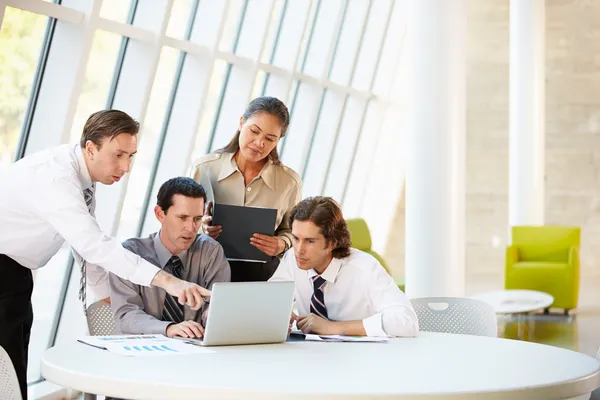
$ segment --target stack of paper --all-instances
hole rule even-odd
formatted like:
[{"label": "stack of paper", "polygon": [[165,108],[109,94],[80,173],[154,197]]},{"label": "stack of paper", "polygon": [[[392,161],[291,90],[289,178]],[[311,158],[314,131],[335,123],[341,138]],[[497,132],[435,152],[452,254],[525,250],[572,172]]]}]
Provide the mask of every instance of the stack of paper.
[{"label": "stack of paper", "polygon": [[181,341],[168,338],[163,335],[115,335],[113,336],[88,336],[78,339],[79,342],[95,347],[107,350],[116,354],[128,356],[156,356],[212,353],[215,351],[196,346]]}]

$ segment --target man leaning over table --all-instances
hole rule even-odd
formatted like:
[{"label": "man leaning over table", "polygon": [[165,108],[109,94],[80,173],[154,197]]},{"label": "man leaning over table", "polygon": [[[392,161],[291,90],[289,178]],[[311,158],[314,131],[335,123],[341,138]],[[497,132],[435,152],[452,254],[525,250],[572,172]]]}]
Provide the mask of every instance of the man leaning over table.
[{"label": "man leaning over table", "polygon": [[299,315],[291,315],[302,332],[326,335],[387,336],[409,337],[418,335],[418,321],[417,316],[407,296],[398,288],[393,279],[373,256],[351,247],[350,234],[340,208],[334,200],[328,197],[312,197],[301,201],[290,213],[290,224],[292,228],[293,248],[286,252],[280,265],[269,281],[295,281],[295,299]]}]

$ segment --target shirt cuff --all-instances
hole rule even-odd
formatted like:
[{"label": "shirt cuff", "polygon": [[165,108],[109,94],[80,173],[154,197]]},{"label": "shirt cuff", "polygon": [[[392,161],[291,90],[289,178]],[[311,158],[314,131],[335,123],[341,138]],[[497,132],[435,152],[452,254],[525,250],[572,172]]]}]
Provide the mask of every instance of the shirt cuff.
[{"label": "shirt cuff", "polygon": [[383,330],[382,321],[382,315],[383,314],[379,313],[372,316],[362,320],[363,326],[367,335],[371,337],[388,337],[387,333]]},{"label": "shirt cuff", "polygon": [[132,282],[136,284],[148,287],[151,286],[152,281],[156,275],[160,270],[158,267],[148,262],[141,258],[141,264],[136,268],[134,272],[129,279]]},{"label": "shirt cuff", "polygon": [[154,321],[149,321],[145,326],[142,332],[129,332],[126,334],[161,334],[166,336],[166,331],[168,326],[175,323],[172,321],[164,321],[157,319],[152,320]]}]

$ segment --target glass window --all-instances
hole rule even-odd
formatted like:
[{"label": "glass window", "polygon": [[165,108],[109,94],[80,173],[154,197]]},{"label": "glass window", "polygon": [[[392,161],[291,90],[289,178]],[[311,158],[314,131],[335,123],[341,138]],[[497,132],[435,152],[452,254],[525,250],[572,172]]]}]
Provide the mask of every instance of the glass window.
[{"label": "glass window", "polygon": [[337,201],[341,203],[346,179],[348,172],[352,165],[352,158],[354,154],[363,116],[365,111],[365,101],[353,98],[349,98],[346,103],[338,135],[335,142],[335,147],[332,152],[332,157],[325,186],[324,195],[333,197]]},{"label": "glass window", "polygon": [[320,78],[328,66],[327,61],[331,47],[336,39],[337,33],[335,30],[339,12],[341,12],[342,2],[339,0],[326,0],[320,2],[315,19],[315,24],[311,33],[310,43],[308,43],[308,50],[302,72],[315,77]]},{"label": "glass window", "polygon": [[347,7],[344,18],[338,43],[336,48],[332,67],[328,78],[332,81],[342,85],[348,85],[354,65],[357,50],[360,42],[366,15],[369,8],[369,2],[360,1],[352,4],[352,7]]},{"label": "glass window", "polygon": [[219,39],[221,23],[224,17],[224,13],[227,7],[227,2],[219,0],[205,1],[204,0],[199,2],[196,14],[196,20],[194,23],[191,40],[193,42],[207,47],[212,50],[219,42]]},{"label": "glass window", "polygon": [[311,23],[314,18],[316,7],[316,1],[309,2],[301,1],[287,1],[277,40],[277,45],[274,50],[273,59],[273,64],[285,69],[295,69],[297,60],[301,63],[305,53],[311,26],[306,26],[307,17]]},{"label": "glass window", "polygon": [[285,138],[281,145],[281,149],[282,161],[288,166],[301,175],[307,155],[308,148],[314,128],[314,116],[316,109],[315,105],[319,103],[323,91],[310,84],[304,83],[298,83],[289,106],[291,115],[289,128]]},{"label": "glass window", "polygon": [[118,237],[124,240],[131,237],[137,236],[137,227],[141,214],[153,164],[162,127],[170,95],[173,88],[174,76],[180,52],[172,48],[164,47],[161,52],[160,59],[145,117],[140,129],[140,141],[138,147],[138,152],[135,158],[130,175],[118,230]]},{"label": "glass window", "polygon": [[224,26],[219,45],[219,49],[222,51],[226,51],[233,52],[235,47],[235,42],[238,30],[243,18],[243,11],[245,7],[245,3],[249,0],[229,0],[227,12],[225,16]]},{"label": "glass window", "polygon": [[356,69],[353,78],[352,86],[359,90],[368,91],[370,88],[378,57],[383,42],[388,20],[388,14],[390,11],[391,1],[387,0],[380,0],[372,3],[363,40],[357,60],[356,65]]},{"label": "glass window", "polygon": [[[27,379],[28,383],[33,383],[42,379],[40,370],[41,366],[41,358],[45,350],[53,345],[53,337],[62,300],[63,287],[67,278],[67,270],[70,251],[68,248],[63,248],[42,268],[34,271],[34,289],[32,295],[32,303],[34,314],[34,320],[31,333],[28,357],[28,364]],[[74,297],[78,300],[77,293]]]},{"label": "glass window", "polygon": [[45,31],[48,21],[47,17],[10,7],[6,7],[0,30],[0,173],[13,162],[20,135],[25,114],[32,87],[40,53],[45,37]]},{"label": "glass window", "polygon": [[225,74],[227,67],[227,63],[222,60],[217,60],[214,65],[205,101],[202,110],[202,114],[200,118],[200,123],[192,156],[192,161],[201,156],[207,153],[207,149],[209,145],[211,133],[216,122],[215,119],[220,95],[223,87]]},{"label": "glass window", "polygon": [[107,96],[111,86],[114,73],[116,60],[122,41],[122,37],[116,34],[103,31],[97,31],[94,38],[88,62],[83,85],[77,105],[77,110],[75,114],[70,138],[72,142],[78,141],[81,135],[82,129],[87,119],[92,113],[105,108],[106,104]]},{"label": "glass window", "polygon": [[388,28],[385,33],[381,57],[376,74],[372,91],[380,95],[386,97],[390,86],[394,78],[395,69],[398,63],[398,57],[402,50],[404,44],[404,40],[406,24],[402,14],[402,9],[397,2],[394,4]]},{"label": "glass window", "polygon": [[265,87],[267,74],[262,70],[258,70],[255,78],[250,98],[253,99],[261,96],[263,92],[263,88]]},{"label": "glass window", "polygon": [[374,101],[370,101],[367,107],[365,118],[361,128],[362,133],[360,135],[353,160],[345,178],[340,178],[346,182],[342,198],[341,199],[345,217],[349,218],[361,216],[364,195],[366,186],[375,155],[375,151],[380,134],[381,122],[383,115],[381,111],[382,105]]},{"label": "glass window", "polygon": [[264,44],[264,45],[260,59],[261,62],[270,64],[275,50],[280,30],[282,27],[282,22],[283,14],[285,11],[287,0],[275,0],[273,6]]},{"label": "glass window", "polygon": [[167,28],[166,35],[178,39],[187,40],[186,35],[190,23],[193,17],[192,13],[197,6],[199,0],[180,0],[172,2],[173,4]]},{"label": "glass window", "polygon": [[131,5],[131,0],[102,0],[102,3],[100,11],[100,17],[111,20],[118,21],[118,22],[127,23],[130,11]]},{"label": "glass window", "polygon": [[321,195],[325,179],[325,175],[332,152],[336,136],[339,130],[340,112],[341,114],[344,101],[344,97],[327,89],[319,113],[317,125],[311,141],[310,150],[302,176],[303,180],[303,196],[308,196]]}]

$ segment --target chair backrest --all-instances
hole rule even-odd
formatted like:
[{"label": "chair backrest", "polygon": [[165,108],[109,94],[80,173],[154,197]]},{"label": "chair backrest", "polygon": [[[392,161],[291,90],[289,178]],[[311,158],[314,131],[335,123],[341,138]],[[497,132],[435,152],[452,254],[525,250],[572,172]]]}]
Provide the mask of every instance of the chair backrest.
[{"label": "chair backrest", "polygon": [[371,249],[372,243],[370,232],[365,220],[361,218],[354,219],[350,219],[346,220],[347,226],[351,236],[351,241],[352,247],[365,252],[373,256],[384,268],[389,274],[390,272],[389,267],[383,258],[376,252]]},{"label": "chair backrest", "polygon": [[568,260],[570,247],[580,247],[580,228],[573,226],[514,226],[512,229],[512,244],[517,247],[520,260],[527,261],[540,261],[563,262]]},{"label": "chair backrest", "polygon": [[101,300],[89,305],[87,312],[87,321],[90,335],[95,336],[115,335],[120,334],[114,323],[113,315],[110,304],[102,300]]},{"label": "chair backrest", "polygon": [[0,399],[7,400],[22,400],[20,388],[18,380],[14,366],[9,356],[2,346],[0,346]]},{"label": "chair backrest", "polygon": [[359,250],[366,251],[371,251],[372,242],[370,232],[365,220],[361,218],[357,218],[355,219],[350,219],[346,220],[346,223],[351,236],[351,242],[353,247]]},{"label": "chair backrest", "polygon": [[581,228],[576,226],[512,226],[512,243],[516,245],[551,245],[555,247],[580,247]]},{"label": "chair backrest", "polygon": [[497,335],[497,319],[495,311],[491,305],[478,300],[466,298],[431,297],[433,298],[419,298],[411,299],[411,301],[419,320],[420,331],[449,333],[496,337]]}]

